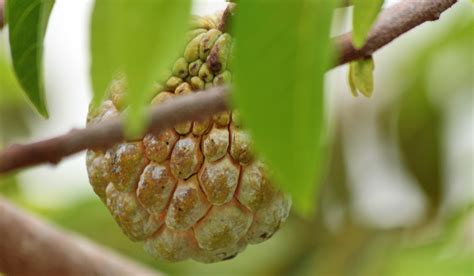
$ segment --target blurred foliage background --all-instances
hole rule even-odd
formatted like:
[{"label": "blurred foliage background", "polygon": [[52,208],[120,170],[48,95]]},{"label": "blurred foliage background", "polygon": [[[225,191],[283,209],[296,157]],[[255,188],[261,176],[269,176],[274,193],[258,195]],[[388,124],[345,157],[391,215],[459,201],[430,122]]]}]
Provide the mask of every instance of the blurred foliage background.
[{"label": "blurred foliage background", "polygon": [[[260,245],[250,246],[235,259],[211,265],[205,265],[191,261],[175,264],[156,262],[144,253],[140,244],[129,241],[121,232],[99,199],[94,197],[86,178],[77,179],[87,192],[66,204],[52,206],[39,204],[27,195],[28,185],[15,175],[0,178],[0,193],[21,206],[66,229],[77,232],[136,260],[173,275],[444,275],[474,275],[474,113],[473,109],[474,75],[474,10],[470,3],[462,1],[443,15],[439,22],[426,24],[410,32],[375,54],[375,93],[370,99],[352,96],[346,82],[347,66],[334,69],[327,74],[327,102],[330,131],[330,150],[321,182],[321,193],[314,199],[319,203],[317,215],[312,222],[293,214],[275,237]],[[39,121],[32,113],[14,78],[8,54],[5,31],[0,36],[0,148],[14,142],[33,139],[30,129]],[[347,13],[340,8],[335,25],[335,33],[346,31]],[[85,166],[77,166],[77,170],[85,171]]]}]

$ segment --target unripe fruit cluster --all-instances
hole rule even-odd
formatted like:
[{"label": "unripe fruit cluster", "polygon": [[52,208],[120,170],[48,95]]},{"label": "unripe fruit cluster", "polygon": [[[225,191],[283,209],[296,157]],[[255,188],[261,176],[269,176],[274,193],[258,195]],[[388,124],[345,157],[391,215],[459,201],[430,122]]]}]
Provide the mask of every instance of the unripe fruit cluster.
[{"label": "unripe fruit cluster", "polygon": [[[144,249],[159,260],[178,261],[190,258],[206,263],[230,259],[243,250],[248,243],[259,243],[271,237],[288,215],[291,201],[270,183],[268,173],[264,164],[252,155],[251,139],[246,131],[242,129],[238,117],[238,112],[221,112],[205,120],[185,122],[157,134],[147,134],[143,139],[124,142],[104,151],[89,150],[87,154],[87,165],[90,182],[95,192],[105,203],[124,233],[133,241],[144,241]],[[157,94],[150,103],[158,105],[176,96],[230,82],[231,78],[228,61],[232,47],[232,36],[217,30],[220,16],[195,18],[193,30],[189,34],[189,41],[182,54],[172,66],[171,75],[163,85],[158,85]],[[90,112],[87,124],[94,124],[120,114],[126,107],[123,100],[126,87],[124,79],[120,77],[110,86],[108,99],[98,109]]]}]

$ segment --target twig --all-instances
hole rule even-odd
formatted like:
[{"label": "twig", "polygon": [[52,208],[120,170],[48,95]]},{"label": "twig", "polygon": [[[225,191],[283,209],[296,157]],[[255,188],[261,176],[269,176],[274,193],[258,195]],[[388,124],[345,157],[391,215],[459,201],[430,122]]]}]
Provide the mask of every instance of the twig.
[{"label": "twig", "polygon": [[[0,173],[47,162],[55,164],[59,162],[62,158],[89,148],[95,149],[102,148],[106,148],[124,139],[122,122],[122,118],[114,118],[104,122],[81,129],[73,130],[66,134],[46,140],[24,145],[13,145],[1,152],[0,153]],[[229,93],[227,87],[216,87],[208,90],[203,93],[194,93],[189,95],[177,97],[162,104],[157,108],[152,109],[149,131],[157,132],[161,130],[169,128],[181,122],[199,118],[203,118],[227,109],[227,97]]]},{"label": "twig", "polygon": [[158,273],[130,260],[124,258],[109,250],[94,244],[87,240],[71,233],[64,232],[39,219],[16,208],[6,200],[0,197],[0,272],[9,275],[157,275]]},{"label": "twig", "polygon": [[[56,163],[65,157],[89,148],[106,148],[123,140],[121,120],[115,119],[93,126],[71,132],[51,139],[24,145],[13,145],[0,153],[0,174],[22,168],[47,162]],[[397,37],[424,22],[438,19],[441,13],[453,5],[457,0],[405,0],[382,12],[370,35],[366,44],[361,50],[356,50],[351,44],[351,33],[335,38],[334,42],[338,53],[339,59],[335,66],[366,57],[390,42]],[[211,115],[224,110],[228,107],[228,101],[229,89],[222,87],[217,87],[201,93],[178,97],[174,100],[154,108],[151,113],[152,121],[149,130],[158,131],[170,127],[178,123]]]},{"label": "twig", "polygon": [[337,6],[335,6],[341,8],[351,6],[353,1],[351,0],[338,0],[337,2]]},{"label": "twig", "polygon": [[0,31],[3,27],[5,22],[3,21],[5,20],[4,9],[5,9],[4,0],[0,0]]},{"label": "twig", "polygon": [[344,34],[335,39],[335,44],[339,53],[339,58],[336,65],[346,64],[345,63],[372,55],[377,50],[386,45],[399,36],[417,26],[427,21],[433,21],[438,19],[442,13],[458,1],[456,0],[405,0],[381,12],[377,21],[369,33],[366,44],[360,49],[355,49],[352,43],[352,37],[351,33]]}]

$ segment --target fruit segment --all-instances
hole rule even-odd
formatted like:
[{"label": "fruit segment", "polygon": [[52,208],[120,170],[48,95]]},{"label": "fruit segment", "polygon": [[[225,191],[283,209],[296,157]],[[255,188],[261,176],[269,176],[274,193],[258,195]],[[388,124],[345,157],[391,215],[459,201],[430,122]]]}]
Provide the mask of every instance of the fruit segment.
[{"label": "fruit segment", "polygon": [[151,162],[144,170],[139,181],[137,191],[137,199],[148,211],[158,219],[167,206],[170,198],[176,188],[177,180],[172,174],[167,163],[161,164]]},{"label": "fruit segment", "polygon": [[199,179],[201,186],[210,202],[216,205],[221,205],[230,201],[232,198],[238,183],[240,170],[238,166],[232,162],[231,158],[228,156],[214,163],[206,161],[199,174]]},{"label": "fruit segment", "polygon": [[166,218],[166,225],[170,228],[179,231],[189,230],[199,220],[205,215],[211,206],[210,204],[201,190],[196,175],[188,180],[179,184],[171,199]]}]

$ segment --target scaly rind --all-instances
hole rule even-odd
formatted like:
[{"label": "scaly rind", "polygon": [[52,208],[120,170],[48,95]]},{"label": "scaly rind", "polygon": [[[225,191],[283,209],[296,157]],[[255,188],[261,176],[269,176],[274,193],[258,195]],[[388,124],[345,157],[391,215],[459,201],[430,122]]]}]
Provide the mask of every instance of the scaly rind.
[{"label": "scaly rind", "polygon": [[131,240],[136,241],[143,240],[152,235],[157,230],[161,223],[157,221],[138,203],[134,193],[127,193],[118,191],[111,183],[106,187],[107,205],[113,216],[120,226],[123,231]]},{"label": "scaly rind", "polygon": [[[91,184],[96,192],[107,205],[119,225],[130,240],[145,240],[145,250],[159,260],[178,261],[190,258],[207,263],[230,259],[243,250],[248,243],[259,243],[271,237],[288,215],[290,202],[270,181],[268,172],[262,162],[252,156],[251,139],[241,125],[238,110],[222,112],[208,118],[183,123],[157,133],[147,134],[144,138],[125,142],[105,151],[89,151],[87,155],[87,166]],[[155,95],[150,101],[152,105],[160,105],[170,99],[219,85],[231,83],[232,75],[229,68],[234,43],[229,35],[215,29],[220,23],[216,16],[195,20],[195,29],[189,33],[187,47],[165,75],[160,75],[161,84],[157,82],[154,88]],[[93,124],[117,116],[127,108],[123,100],[126,89],[125,78],[119,74],[109,89],[108,98],[97,110],[90,110],[87,124]]]}]

